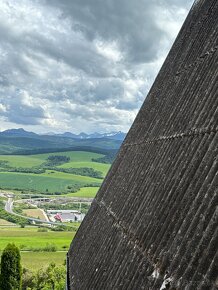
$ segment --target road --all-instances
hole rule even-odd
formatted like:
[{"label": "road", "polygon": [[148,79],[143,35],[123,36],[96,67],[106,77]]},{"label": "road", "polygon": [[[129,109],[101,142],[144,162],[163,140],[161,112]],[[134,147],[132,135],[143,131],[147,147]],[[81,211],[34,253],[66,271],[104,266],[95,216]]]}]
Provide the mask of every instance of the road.
[{"label": "road", "polygon": [[12,197],[8,197],[8,199],[5,205],[5,209],[8,213],[24,218],[29,220],[35,222],[43,224],[46,224],[60,226],[60,225],[62,226],[66,226],[65,224],[61,224],[56,222],[52,222],[48,221],[35,218],[33,218],[21,215],[14,212],[13,211],[13,199]]}]

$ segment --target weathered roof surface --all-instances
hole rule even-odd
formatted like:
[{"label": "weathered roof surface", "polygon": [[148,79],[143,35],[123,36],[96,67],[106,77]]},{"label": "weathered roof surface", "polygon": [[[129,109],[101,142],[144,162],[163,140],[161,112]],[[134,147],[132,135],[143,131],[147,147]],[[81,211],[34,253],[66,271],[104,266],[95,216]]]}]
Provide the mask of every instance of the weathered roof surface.
[{"label": "weathered roof surface", "polygon": [[168,289],[218,289],[218,283],[218,206],[218,97],[218,0],[197,0],[193,6],[152,88],[127,136],[115,161],[76,236],[69,251],[69,275],[70,289],[80,290],[96,290],[119,289],[128,290],[151,289],[165,289],[168,282]]}]

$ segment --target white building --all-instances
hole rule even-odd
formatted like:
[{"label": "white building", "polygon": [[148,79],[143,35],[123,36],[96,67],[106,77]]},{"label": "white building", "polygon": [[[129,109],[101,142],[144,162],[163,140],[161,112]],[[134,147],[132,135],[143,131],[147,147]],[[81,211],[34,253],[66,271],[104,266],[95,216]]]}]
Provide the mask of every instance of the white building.
[{"label": "white building", "polygon": [[80,212],[81,211],[75,210],[47,210],[47,213],[50,219],[50,220],[54,221],[67,222],[81,222],[84,218],[85,215]]}]

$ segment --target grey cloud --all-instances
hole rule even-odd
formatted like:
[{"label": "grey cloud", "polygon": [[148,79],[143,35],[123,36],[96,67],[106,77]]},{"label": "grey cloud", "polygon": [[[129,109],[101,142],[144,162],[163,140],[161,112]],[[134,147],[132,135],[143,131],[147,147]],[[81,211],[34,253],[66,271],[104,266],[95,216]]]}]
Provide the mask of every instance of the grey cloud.
[{"label": "grey cloud", "polygon": [[131,119],[131,121],[133,121],[131,113],[127,111],[120,111],[114,107],[109,109],[104,105],[102,104],[97,106],[91,105],[93,106],[78,105],[70,107],[69,105],[66,109],[66,107],[63,107],[65,113],[68,114],[68,118],[76,120],[83,119],[91,123],[94,122],[96,125],[96,127],[100,127],[105,124],[107,124],[113,126],[119,125],[121,126],[125,125],[125,123],[127,119]]},{"label": "grey cloud", "polygon": [[160,42],[166,32],[163,27],[157,26],[157,18],[155,14],[157,8],[166,9],[173,9],[174,11],[180,7],[189,7],[192,1],[188,0],[183,1],[169,0],[162,1],[158,0],[154,1],[138,0],[139,1],[131,0],[104,0],[106,1],[98,0],[61,0],[63,1],[55,0],[51,1],[47,0],[47,4],[59,8],[62,12],[62,17],[69,17],[72,22],[72,29],[75,29],[85,34],[88,39],[93,40],[99,38],[108,41],[117,41],[128,61],[138,63],[151,61],[156,58]]},{"label": "grey cloud", "polygon": [[45,115],[43,109],[39,107],[38,108],[36,107],[34,108],[29,106],[23,105],[22,106],[10,107],[10,114],[6,115],[9,121],[17,124],[28,125],[34,125],[41,124],[41,119],[45,118]]},{"label": "grey cloud", "polygon": [[90,75],[100,77],[107,77],[113,73],[111,66],[106,59],[97,53],[92,45],[91,45],[84,39],[77,39],[74,34],[74,38],[70,35],[66,35],[56,32],[52,40],[39,33],[28,32],[17,34],[8,26],[0,22],[0,34],[1,44],[7,51],[10,58],[7,58],[7,63],[13,63],[14,67],[22,73],[26,75],[32,74],[31,69],[25,60],[25,56],[29,57],[34,59],[38,57],[38,62],[40,57],[35,54],[37,53],[43,55],[43,58],[50,58],[55,60],[58,62],[63,62],[75,69],[81,70]]},{"label": "grey cloud", "polygon": [[[32,125],[32,131],[36,127],[44,130],[45,126],[49,131],[72,130],[71,126],[75,123],[75,130],[79,131],[112,129],[127,130],[131,124],[148,91],[151,84],[176,34],[175,26],[180,26],[191,4],[191,0],[156,0],[152,1],[144,0],[60,0],[22,0],[18,2],[13,0],[1,0],[0,5],[0,101],[4,106],[0,111],[0,118],[14,124]],[[26,100],[20,91],[25,91],[32,98]]]},{"label": "grey cloud", "polygon": [[47,118],[44,109],[40,106],[35,105],[37,104],[26,103],[23,99],[22,93],[18,92],[17,96],[20,96],[20,98],[16,97],[18,98],[6,97],[7,98],[0,97],[0,103],[5,110],[2,111],[1,114],[8,122],[25,125],[34,125],[41,124],[41,120]]},{"label": "grey cloud", "polygon": [[3,87],[7,87],[9,85],[9,81],[6,77],[5,75],[1,75],[0,73],[0,86]]},{"label": "grey cloud", "polygon": [[106,41],[116,41],[124,54],[125,57],[130,61],[142,62],[149,61],[155,58],[157,50],[153,47],[158,45],[162,33],[161,29],[157,27],[154,21],[152,21],[152,9],[151,5],[140,0],[136,1],[130,0],[131,1],[120,0],[122,1],[110,0],[103,1],[99,0],[92,1],[88,0],[79,1],[81,0],[72,1],[65,0],[61,1],[46,1],[50,5],[55,5],[62,10],[63,16],[70,17],[72,21],[72,28],[82,32],[91,42],[95,39],[102,39]]}]

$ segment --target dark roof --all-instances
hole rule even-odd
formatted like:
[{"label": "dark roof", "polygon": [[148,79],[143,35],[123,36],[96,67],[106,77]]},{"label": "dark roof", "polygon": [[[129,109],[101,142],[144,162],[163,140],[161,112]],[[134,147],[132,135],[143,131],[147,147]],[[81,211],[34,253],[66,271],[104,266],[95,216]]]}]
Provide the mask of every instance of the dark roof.
[{"label": "dark roof", "polygon": [[169,289],[217,289],[218,281],[218,256],[217,252],[218,238],[218,206],[218,164],[217,160],[218,144],[218,0],[197,0],[193,6],[156,80],[124,142],[117,157],[73,242],[69,251],[69,275],[70,289],[92,290],[119,289],[127,290],[150,289],[159,289],[168,283]]}]

